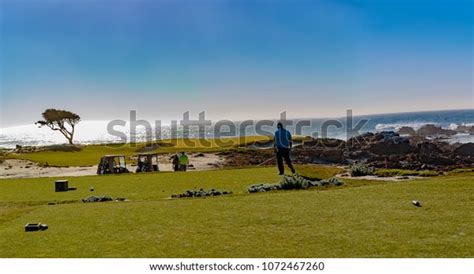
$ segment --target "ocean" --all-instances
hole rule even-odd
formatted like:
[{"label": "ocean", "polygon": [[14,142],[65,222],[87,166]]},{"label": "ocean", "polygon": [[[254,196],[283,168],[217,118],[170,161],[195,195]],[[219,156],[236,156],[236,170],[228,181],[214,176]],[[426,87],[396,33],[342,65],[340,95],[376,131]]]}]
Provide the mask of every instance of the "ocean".
[{"label": "ocean", "polygon": [[[460,125],[470,126],[474,125],[474,108],[464,110],[434,111],[356,116],[349,120],[345,117],[333,118],[292,119],[293,125],[286,126],[291,132],[309,136],[335,138],[344,140],[353,135],[367,132],[390,131],[395,131],[404,125],[417,129],[426,124],[432,124],[447,129],[455,129]],[[61,144],[66,143],[64,138],[58,131],[53,131],[48,128],[39,128],[33,124],[4,128],[0,128],[0,148],[13,148],[17,145],[26,146],[37,146]],[[107,127],[110,121],[82,121],[76,126],[75,144],[95,144],[117,142],[121,142],[125,140],[108,132]],[[130,128],[128,121],[124,127],[115,127],[116,130],[121,132],[128,142],[133,135],[139,141],[152,140],[156,139],[154,127],[148,132],[142,127],[138,127],[134,135]],[[236,130],[229,134],[239,136],[245,135],[270,134],[275,130],[274,126],[263,126],[258,128],[255,120],[251,125],[239,130],[240,126],[246,123],[236,122]],[[202,136],[196,128],[192,128],[188,134],[184,133],[182,128],[178,127],[177,136],[172,136],[172,129],[168,126],[163,126],[160,131],[162,139],[185,136],[194,137]],[[447,140],[452,143],[456,142],[463,143],[474,142],[474,135],[459,133]],[[209,127],[204,131],[204,136],[211,138],[217,136],[214,127]],[[358,131],[347,131],[354,128],[360,121],[366,121]],[[227,132],[229,128],[224,126],[223,131]],[[298,122],[302,126],[297,129]]]}]

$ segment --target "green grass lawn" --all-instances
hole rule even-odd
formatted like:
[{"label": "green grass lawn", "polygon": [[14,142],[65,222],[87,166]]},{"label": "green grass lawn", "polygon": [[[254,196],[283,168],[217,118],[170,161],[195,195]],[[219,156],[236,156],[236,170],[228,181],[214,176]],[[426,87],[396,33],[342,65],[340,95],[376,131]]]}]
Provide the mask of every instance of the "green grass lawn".
[{"label": "green grass lawn", "polygon": [[[252,194],[246,193],[246,187],[255,183],[273,183],[279,180],[275,168],[248,168],[182,173],[163,173],[78,177],[70,178],[70,186],[78,187],[77,191],[54,193],[54,178],[0,180],[0,257],[470,257],[474,256],[474,237],[471,221],[474,216],[474,172],[468,172],[400,182],[391,182],[344,179],[346,185],[337,187]],[[205,198],[167,199],[170,195],[194,188],[233,190],[234,195]],[[330,177],[341,170],[328,166],[298,166],[303,175],[322,178]],[[79,200],[90,195],[89,186],[95,187],[94,195],[106,195],[129,198],[129,202],[114,202],[83,204]],[[51,226],[47,231],[24,233],[24,225],[28,222],[43,222]],[[424,207],[418,208],[410,203],[414,199],[422,200]],[[57,205],[46,205],[53,201]]]}]

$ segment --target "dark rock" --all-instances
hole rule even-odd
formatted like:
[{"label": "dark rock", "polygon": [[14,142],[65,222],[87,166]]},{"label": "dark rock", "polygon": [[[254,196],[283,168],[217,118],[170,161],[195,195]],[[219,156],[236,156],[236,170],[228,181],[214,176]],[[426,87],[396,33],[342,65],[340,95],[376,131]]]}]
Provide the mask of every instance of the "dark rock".
[{"label": "dark rock", "polygon": [[425,142],[418,144],[417,147],[418,153],[422,155],[429,155],[427,156],[434,155],[438,155],[442,154],[442,152],[435,143]]},{"label": "dark rock", "polygon": [[380,155],[399,154],[404,154],[412,152],[414,148],[409,143],[408,139],[401,137],[396,137],[398,138],[386,139],[382,139],[378,142],[370,144],[368,148],[369,152]]},{"label": "dark rock", "polygon": [[361,134],[361,135],[349,138],[346,143],[346,147],[348,147],[354,149],[360,148],[362,146],[366,145],[374,140],[375,134],[370,132],[366,132],[368,133]]},{"label": "dark rock", "polygon": [[347,159],[365,159],[372,158],[373,156],[373,154],[365,150],[359,150],[355,151],[348,151],[344,153],[344,157]]},{"label": "dark rock", "polygon": [[325,150],[320,153],[319,158],[320,159],[329,162],[335,163],[339,163],[344,161],[344,155],[342,150],[338,149],[333,149],[329,150]]},{"label": "dark rock", "polygon": [[454,150],[454,154],[456,155],[463,156],[474,157],[474,143],[465,143],[467,144],[463,144]]},{"label": "dark rock", "polygon": [[401,135],[411,135],[411,136],[416,134],[416,132],[412,127],[404,126],[399,129],[398,129],[397,133]]},{"label": "dark rock", "polygon": [[467,133],[471,135],[474,135],[474,126],[470,126],[461,125],[457,126],[456,131],[456,132],[463,133]]},{"label": "dark rock", "polygon": [[342,140],[331,138],[316,138],[314,139],[308,140],[303,142],[303,148],[323,147],[332,148],[342,148],[345,146],[345,142]]},{"label": "dark rock", "polygon": [[440,127],[436,126],[432,124],[428,124],[421,127],[421,128],[417,130],[417,134],[424,136],[437,136],[442,135],[451,136],[456,134],[456,131],[452,130],[444,129]]},{"label": "dark rock", "polygon": [[387,140],[394,139],[392,138],[401,136],[399,134],[392,131],[383,131],[375,134],[375,138],[378,140],[382,139]]},{"label": "dark rock", "polygon": [[455,161],[453,158],[444,156],[426,155],[419,155],[418,158],[420,162],[425,164],[439,166],[447,166],[452,165],[456,162]]}]

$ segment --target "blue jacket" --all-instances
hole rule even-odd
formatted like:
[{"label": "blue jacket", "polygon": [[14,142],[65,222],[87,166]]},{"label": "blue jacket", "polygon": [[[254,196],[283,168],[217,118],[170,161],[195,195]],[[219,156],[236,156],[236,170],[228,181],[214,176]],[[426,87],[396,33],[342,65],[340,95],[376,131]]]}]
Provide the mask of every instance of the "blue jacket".
[{"label": "blue jacket", "polygon": [[275,133],[274,139],[276,147],[279,148],[291,148],[292,137],[290,132],[287,130],[283,128],[279,128]]}]

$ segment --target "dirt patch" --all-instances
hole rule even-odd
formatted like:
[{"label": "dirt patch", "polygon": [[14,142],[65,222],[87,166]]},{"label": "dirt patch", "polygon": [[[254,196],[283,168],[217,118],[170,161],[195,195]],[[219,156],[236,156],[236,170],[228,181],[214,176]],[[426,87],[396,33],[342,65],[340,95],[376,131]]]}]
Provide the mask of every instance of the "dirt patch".
[{"label": "dirt patch", "polygon": [[0,179],[9,178],[25,178],[48,177],[77,176],[95,175],[97,170],[97,166],[85,167],[44,167],[40,166],[36,163],[30,161],[24,160],[11,159],[7,159],[2,163],[0,163]]},{"label": "dirt patch", "polygon": [[[0,163],[0,179],[13,178],[27,178],[50,177],[64,177],[85,176],[96,175],[98,165],[86,167],[43,167],[34,162],[26,160],[10,159],[6,159]],[[199,154],[190,154],[190,165],[189,171],[208,170],[221,168],[224,165],[225,157],[214,154]],[[171,154],[159,155],[158,159],[160,171],[173,171],[170,158]],[[136,166],[128,164],[127,167],[131,172],[135,172]]]}]

